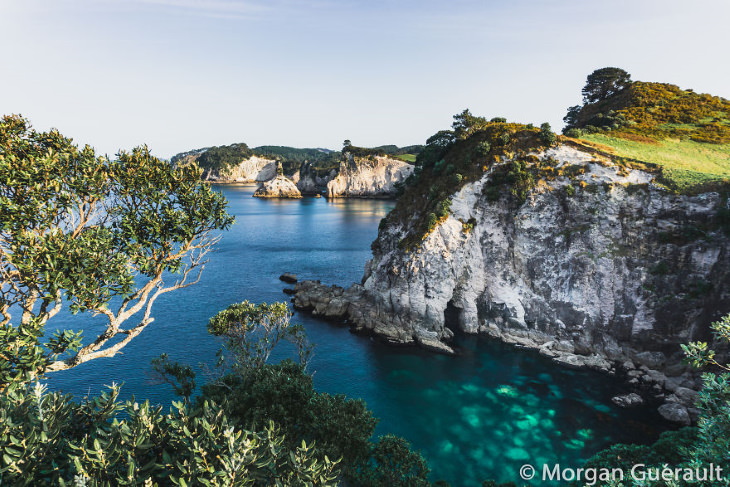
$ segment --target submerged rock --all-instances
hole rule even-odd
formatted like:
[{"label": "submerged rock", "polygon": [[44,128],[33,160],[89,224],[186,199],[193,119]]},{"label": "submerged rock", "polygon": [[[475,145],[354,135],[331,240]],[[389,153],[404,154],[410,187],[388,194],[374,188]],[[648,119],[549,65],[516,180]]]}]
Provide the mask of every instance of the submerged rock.
[{"label": "submerged rock", "polygon": [[611,401],[618,406],[624,408],[630,408],[639,406],[644,404],[644,401],[642,397],[635,393],[629,393],[629,394],[618,396],[612,397]]},{"label": "submerged rock", "polygon": [[281,275],[280,274],[279,278],[281,281],[292,284],[297,282],[298,280],[297,275],[295,274],[289,273],[285,273]]}]

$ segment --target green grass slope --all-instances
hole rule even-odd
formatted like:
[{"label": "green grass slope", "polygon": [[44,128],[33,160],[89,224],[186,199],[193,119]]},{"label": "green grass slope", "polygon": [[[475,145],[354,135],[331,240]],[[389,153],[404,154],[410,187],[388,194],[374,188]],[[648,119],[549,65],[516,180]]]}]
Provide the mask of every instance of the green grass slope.
[{"label": "green grass slope", "polygon": [[723,98],[681,89],[674,85],[659,83],[634,82],[626,89],[604,100],[581,107],[572,125],[567,128],[566,133],[593,144],[594,148],[615,156],[656,165],[661,172],[663,181],[673,190],[690,193],[723,187],[730,184],[730,101]]}]

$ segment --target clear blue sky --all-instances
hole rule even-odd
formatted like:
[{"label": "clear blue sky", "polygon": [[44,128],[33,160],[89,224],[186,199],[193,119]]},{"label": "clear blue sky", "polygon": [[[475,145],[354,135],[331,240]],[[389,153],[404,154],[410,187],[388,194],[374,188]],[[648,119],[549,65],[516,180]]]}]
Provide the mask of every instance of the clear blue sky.
[{"label": "clear blue sky", "polygon": [[621,66],[639,80],[668,82],[730,98],[730,41],[727,36],[730,3],[726,0],[500,0],[441,0],[0,0],[0,112],[26,115],[37,129],[58,128],[63,133],[108,155],[145,143],[162,158],[193,148],[241,142],[254,146],[266,144],[339,148],[344,138],[363,146],[423,143],[432,133],[450,126],[452,115],[468,107],[475,114],[529,123],[550,122],[557,130],[567,107],[577,103],[587,74],[600,67]]}]

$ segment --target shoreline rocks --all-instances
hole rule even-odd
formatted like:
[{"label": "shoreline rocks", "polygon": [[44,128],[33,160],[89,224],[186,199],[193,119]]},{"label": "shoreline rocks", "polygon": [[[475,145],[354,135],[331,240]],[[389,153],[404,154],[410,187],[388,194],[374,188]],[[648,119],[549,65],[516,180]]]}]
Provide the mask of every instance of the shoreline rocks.
[{"label": "shoreline rocks", "polygon": [[297,283],[298,279],[297,275],[290,273],[284,273],[278,277],[280,280],[286,283],[292,284]]},{"label": "shoreline rocks", "polygon": [[[547,341],[538,347],[531,340],[529,332],[519,336],[497,337],[489,333],[478,333],[526,349],[533,349],[560,365],[572,368],[587,368],[623,378],[630,392],[612,397],[612,402],[622,408],[632,408],[647,404],[657,404],[659,414],[668,421],[683,425],[689,424],[698,417],[699,411],[693,406],[696,399],[699,374],[686,367],[674,368],[675,376],[668,376],[643,364],[638,367],[632,361],[612,362],[596,354],[580,355],[566,342]],[[346,324],[353,332],[369,334],[388,344],[400,346],[415,346],[435,352],[453,355],[458,352],[435,333],[416,329],[411,334],[389,326],[384,321],[388,315],[382,313],[382,308],[373,305],[373,297],[362,285],[354,284],[348,288],[333,285],[329,286],[317,281],[305,280],[295,283],[292,301],[295,309],[326,320]]]},{"label": "shoreline rocks", "polygon": [[455,354],[454,349],[440,340],[437,334],[422,331],[418,333],[410,334],[399,331],[380,319],[377,308],[371,308],[370,301],[365,295],[365,291],[360,285],[356,284],[346,289],[336,285],[328,286],[318,281],[305,280],[297,282],[294,289],[295,293],[292,301],[295,309],[308,312],[313,316],[332,321],[346,323],[353,332],[370,334],[387,343],[395,345],[415,345],[431,351],[448,354]]}]

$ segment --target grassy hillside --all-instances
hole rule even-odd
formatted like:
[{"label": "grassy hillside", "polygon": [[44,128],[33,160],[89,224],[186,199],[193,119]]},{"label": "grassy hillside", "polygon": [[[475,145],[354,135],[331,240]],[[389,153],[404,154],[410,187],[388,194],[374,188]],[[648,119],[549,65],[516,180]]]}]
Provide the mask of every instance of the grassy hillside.
[{"label": "grassy hillside", "polygon": [[594,147],[624,157],[660,166],[664,178],[679,192],[695,192],[726,181],[730,179],[730,144],[714,144],[702,143],[687,139],[671,138],[649,142],[642,142],[601,133],[583,135],[581,139],[594,143]]},{"label": "grassy hillside", "polygon": [[681,192],[694,192],[726,185],[730,182],[730,101],[723,98],[681,89],[675,85],[660,83],[633,82],[629,87],[603,100],[593,103],[587,103],[566,118],[568,125],[564,133],[595,144],[595,148],[617,156],[657,165],[668,187]]}]

